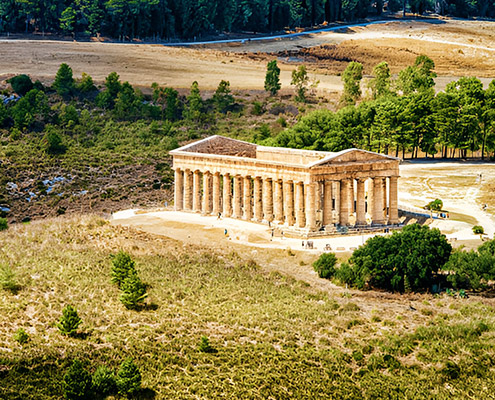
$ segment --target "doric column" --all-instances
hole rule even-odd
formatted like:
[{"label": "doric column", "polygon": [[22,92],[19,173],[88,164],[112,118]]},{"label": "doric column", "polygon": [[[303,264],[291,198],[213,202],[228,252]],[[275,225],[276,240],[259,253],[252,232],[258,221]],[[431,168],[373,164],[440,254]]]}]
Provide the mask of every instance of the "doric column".
[{"label": "doric column", "polygon": [[203,173],[203,191],[202,212],[204,214],[211,214],[211,193],[210,189],[211,173],[207,171]]},{"label": "doric column", "polygon": [[310,231],[316,230],[316,183],[310,183],[305,185],[306,200],[305,204],[306,226]]},{"label": "doric column", "polygon": [[184,173],[184,209],[190,211],[192,208],[192,201],[193,181],[193,176],[192,172],[188,169],[186,169]]},{"label": "doric column", "polygon": [[221,205],[220,183],[220,173],[216,172],[213,176],[213,188],[212,192],[213,202],[213,214],[216,215],[222,212]]},{"label": "doric column", "polygon": [[384,221],[386,224],[388,217],[387,219],[388,214],[387,209],[387,178],[383,178],[382,181],[383,202]]},{"label": "doric column", "polygon": [[233,199],[233,217],[236,218],[242,218],[242,180],[241,176],[234,176]]},{"label": "doric column", "polygon": [[201,212],[201,173],[199,170],[195,170],[193,174],[193,211],[197,212]]},{"label": "doric column", "polygon": [[352,214],[356,211],[355,206],[355,202],[354,183],[354,179],[349,179],[349,204],[350,206],[349,213]]},{"label": "doric column", "polygon": [[368,213],[370,217],[372,217],[374,208],[373,194],[374,186],[374,182],[372,178],[367,180],[368,191],[367,194],[367,213]]},{"label": "doric column", "polygon": [[263,219],[269,222],[273,221],[273,197],[272,180],[266,177],[263,181]]},{"label": "doric column", "polygon": [[303,182],[297,182],[295,185],[295,209],[296,227],[301,228],[305,227],[306,223],[305,218],[304,195],[304,186]]},{"label": "doric column", "polygon": [[274,219],[278,224],[282,224],[284,219],[283,210],[283,183],[281,180],[277,180],[273,182],[274,188]]},{"label": "doric column", "polygon": [[375,177],[377,178],[373,178],[373,208],[372,223],[377,224],[384,224],[383,205],[383,178],[379,177]]},{"label": "doric column", "polygon": [[223,175],[223,216],[226,217],[231,217],[232,213],[232,191],[231,178],[230,174],[227,173]]},{"label": "doric column", "polygon": [[340,190],[341,188],[340,181],[334,181],[333,184],[332,188],[334,205],[333,210],[334,210],[334,214],[333,223],[338,224],[340,223]]},{"label": "doric column", "polygon": [[332,207],[333,203],[332,192],[332,181],[325,180],[323,190],[323,225],[325,226],[329,225],[333,222],[332,219]]},{"label": "doric column", "polygon": [[398,209],[398,176],[391,176],[389,179],[389,224],[399,224]]},{"label": "doric column", "polygon": [[285,181],[283,185],[283,197],[284,203],[283,208],[285,219],[285,223],[289,226],[293,226],[295,222],[294,213],[294,187],[293,182],[289,181]]},{"label": "doric column", "polygon": [[243,218],[248,221],[252,219],[252,200],[251,181],[251,177],[248,176],[243,178]]},{"label": "doric column", "polygon": [[174,193],[174,202],[175,210],[178,210],[176,211],[182,210],[183,206],[184,192],[184,178],[183,171],[178,168],[175,170]]},{"label": "doric column", "polygon": [[357,179],[357,184],[356,215],[356,225],[366,225],[366,221],[365,200],[365,180],[361,179]]},{"label": "doric column", "polygon": [[254,196],[254,219],[259,222],[261,222],[263,218],[262,197],[262,181],[260,177],[255,177],[254,180],[254,186],[253,190]]},{"label": "doric column", "polygon": [[350,196],[349,192],[350,180],[348,179],[343,179],[340,183],[340,224],[345,226],[349,224],[350,202]]}]

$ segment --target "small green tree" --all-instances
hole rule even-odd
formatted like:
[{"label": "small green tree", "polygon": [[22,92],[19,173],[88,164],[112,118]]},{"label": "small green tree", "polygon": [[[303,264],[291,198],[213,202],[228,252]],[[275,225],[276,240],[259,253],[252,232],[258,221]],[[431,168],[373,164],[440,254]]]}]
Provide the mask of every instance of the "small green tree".
[{"label": "small green tree", "polygon": [[75,87],[75,82],[73,76],[73,72],[69,65],[62,63],[59,68],[57,72],[53,86],[59,95],[65,97],[73,94]]},{"label": "small green tree", "polygon": [[269,92],[272,96],[276,95],[281,88],[280,77],[280,69],[277,64],[277,60],[273,60],[268,63],[267,68],[264,85],[264,89]]},{"label": "small green tree", "polygon": [[77,359],[75,359],[64,376],[63,381],[64,397],[69,400],[82,400],[91,399],[91,389],[92,381],[91,374],[86,370],[84,368],[81,362]]},{"label": "small green tree", "polygon": [[21,288],[16,279],[15,273],[9,265],[5,264],[0,264],[0,287],[4,290],[9,291],[15,295]]},{"label": "small green tree", "polygon": [[213,102],[217,111],[224,113],[229,109],[234,102],[234,99],[231,93],[230,86],[230,82],[228,81],[222,80],[219,85],[213,97]]},{"label": "small green tree", "polygon": [[120,250],[117,254],[112,256],[112,282],[117,284],[120,288],[125,279],[131,274],[137,274],[134,262],[129,254]]},{"label": "small green tree", "polygon": [[297,69],[292,71],[292,76],[291,85],[294,85],[296,88],[296,101],[305,102],[306,100],[306,94],[308,87],[309,83],[309,79],[305,65],[300,65]]},{"label": "small green tree", "polygon": [[69,304],[63,309],[62,316],[59,323],[57,325],[60,331],[63,335],[72,336],[76,336],[78,328],[82,322],[81,318],[79,317],[76,309]]},{"label": "small green tree", "polygon": [[143,302],[147,295],[146,290],[146,286],[141,280],[136,272],[131,272],[124,280],[121,285],[122,295],[121,293],[120,299],[126,308],[135,310],[140,308],[145,304]]},{"label": "small green tree", "polygon": [[483,227],[479,225],[474,225],[472,229],[473,233],[477,235],[480,235],[480,238],[482,238],[482,236],[484,233],[484,229]]},{"label": "small green tree", "polygon": [[31,79],[28,75],[22,74],[13,77],[7,80],[7,84],[8,82],[12,87],[13,91],[19,95],[22,96],[26,95],[29,91],[33,89],[33,83]]},{"label": "small green tree", "polygon": [[361,95],[360,83],[362,78],[363,65],[357,62],[352,61],[348,65],[342,75],[342,79],[344,83],[343,93],[341,98],[341,102],[346,105],[355,104]]},{"label": "small green tree", "polygon": [[212,347],[207,336],[202,336],[198,347],[199,351],[207,353],[216,353],[217,351],[216,349]]},{"label": "small green tree", "polygon": [[374,67],[373,72],[374,77],[370,80],[368,85],[371,90],[372,94],[372,98],[375,99],[389,95],[391,92],[390,88],[391,86],[391,75],[389,67],[387,62],[383,61]]},{"label": "small green tree", "polygon": [[335,254],[331,253],[323,253],[313,264],[314,269],[318,274],[320,278],[330,279],[334,276],[336,271],[335,268],[337,261]]},{"label": "small green tree", "polygon": [[97,394],[104,397],[117,393],[116,378],[114,372],[109,368],[103,365],[98,367],[94,373],[92,377],[92,383],[93,391]]},{"label": "small green tree", "polygon": [[98,107],[112,109],[114,106],[117,96],[121,90],[122,86],[119,79],[119,75],[115,72],[111,72],[106,78],[105,83],[106,90],[98,94],[95,100],[95,102]]},{"label": "small green tree", "polygon": [[8,222],[6,218],[0,217],[0,231],[7,230],[8,228]]},{"label": "small green tree", "polygon": [[191,86],[190,94],[187,98],[187,106],[186,110],[185,115],[188,120],[196,122],[200,122],[203,116],[203,112],[204,106],[197,81],[194,81]]},{"label": "small green tree", "polygon": [[94,91],[98,89],[96,87],[94,84],[93,80],[91,76],[83,72],[82,75],[81,79],[77,86],[77,89],[82,93],[89,93]]},{"label": "small green tree", "polygon": [[136,393],[140,389],[142,377],[139,369],[133,361],[132,359],[128,358],[121,365],[118,372],[116,381],[117,385],[118,393],[122,395],[126,395]]},{"label": "small green tree", "polygon": [[426,209],[433,211],[441,211],[443,207],[443,201],[440,199],[436,199],[430,202],[426,205]]},{"label": "small green tree", "polygon": [[52,154],[52,155],[64,153],[66,151],[66,147],[67,146],[63,145],[61,136],[56,132],[50,128],[46,133],[43,139],[45,150],[48,154]]}]

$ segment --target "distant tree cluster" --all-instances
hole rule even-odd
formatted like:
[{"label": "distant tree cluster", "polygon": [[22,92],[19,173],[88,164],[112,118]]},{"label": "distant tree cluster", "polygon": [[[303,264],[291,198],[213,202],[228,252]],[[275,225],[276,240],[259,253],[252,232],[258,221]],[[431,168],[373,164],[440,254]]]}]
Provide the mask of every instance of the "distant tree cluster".
[{"label": "distant tree cluster", "polygon": [[447,85],[446,90],[435,94],[434,87],[435,83],[434,62],[426,56],[422,55],[417,57],[416,62],[400,72],[396,80],[392,80],[388,64],[384,61],[374,68],[374,77],[368,81],[369,96],[356,105],[362,96],[362,65],[352,61],[343,73],[344,89],[341,101],[343,107],[335,113],[329,110],[318,110],[304,116],[292,127],[282,132],[268,143],[277,146],[332,151],[338,151],[352,147],[404,156],[407,151],[415,159],[420,151],[433,158],[437,153],[444,158],[467,157],[469,152],[481,151],[482,159],[487,155],[495,156],[495,80],[491,82],[486,90],[479,79],[472,77],[464,77]]},{"label": "distant tree cluster", "polygon": [[[0,32],[60,32],[66,34],[86,33],[91,35],[102,34],[122,39],[143,38],[159,38],[163,39],[184,38],[193,38],[212,33],[239,31],[266,32],[281,30],[287,27],[309,26],[324,22],[343,20],[352,21],[372,15],[381,15],[385,2],[389,11],[395,12],[402,8],[404,3],[399,0],[382,1],[360,0],[199,0],[74,0],[0,0]],[[407,0],[406,4],[411,12],[421,14],[428,10],[443,14],[464,17],[478,16],[483,17],[495,17],[495,6],[493,0],[445,0],[434,2],[430,0]]]}]

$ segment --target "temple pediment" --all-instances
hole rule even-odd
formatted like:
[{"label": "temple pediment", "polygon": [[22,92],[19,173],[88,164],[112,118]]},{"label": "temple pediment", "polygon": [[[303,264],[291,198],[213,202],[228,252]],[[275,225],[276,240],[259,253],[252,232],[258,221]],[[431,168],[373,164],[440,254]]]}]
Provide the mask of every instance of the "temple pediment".
[{"label": "temple pediment", "polygon": [[329,156],[325,157],[325,158],[312,163],[309,167],[318,167],[322,166],[331,165],[350,163],[364,163],[373,162],[394,161],[398,161],[399,159],[394,157],[373,152],[359,149],[348,149],[343,151],[335,153],[329,153]]}]

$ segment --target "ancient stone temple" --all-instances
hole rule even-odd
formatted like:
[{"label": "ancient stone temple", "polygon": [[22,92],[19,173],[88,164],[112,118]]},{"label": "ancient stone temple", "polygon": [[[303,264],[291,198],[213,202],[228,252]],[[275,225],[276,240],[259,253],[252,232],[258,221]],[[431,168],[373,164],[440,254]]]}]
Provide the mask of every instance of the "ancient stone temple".
[{"label": "ancient stone temple", "polygon": [[262,146],[219,136],[213,136],[171,151],[175,173],[175,209],[222,216],[258,222],[272,223],[289,231],[310,232],[324,231],[333,232],[342,226],[363,228],[398,224],[398,193],[399,159],[377,153],[356,149],[350,149],[338,152],[324,152]]}]

